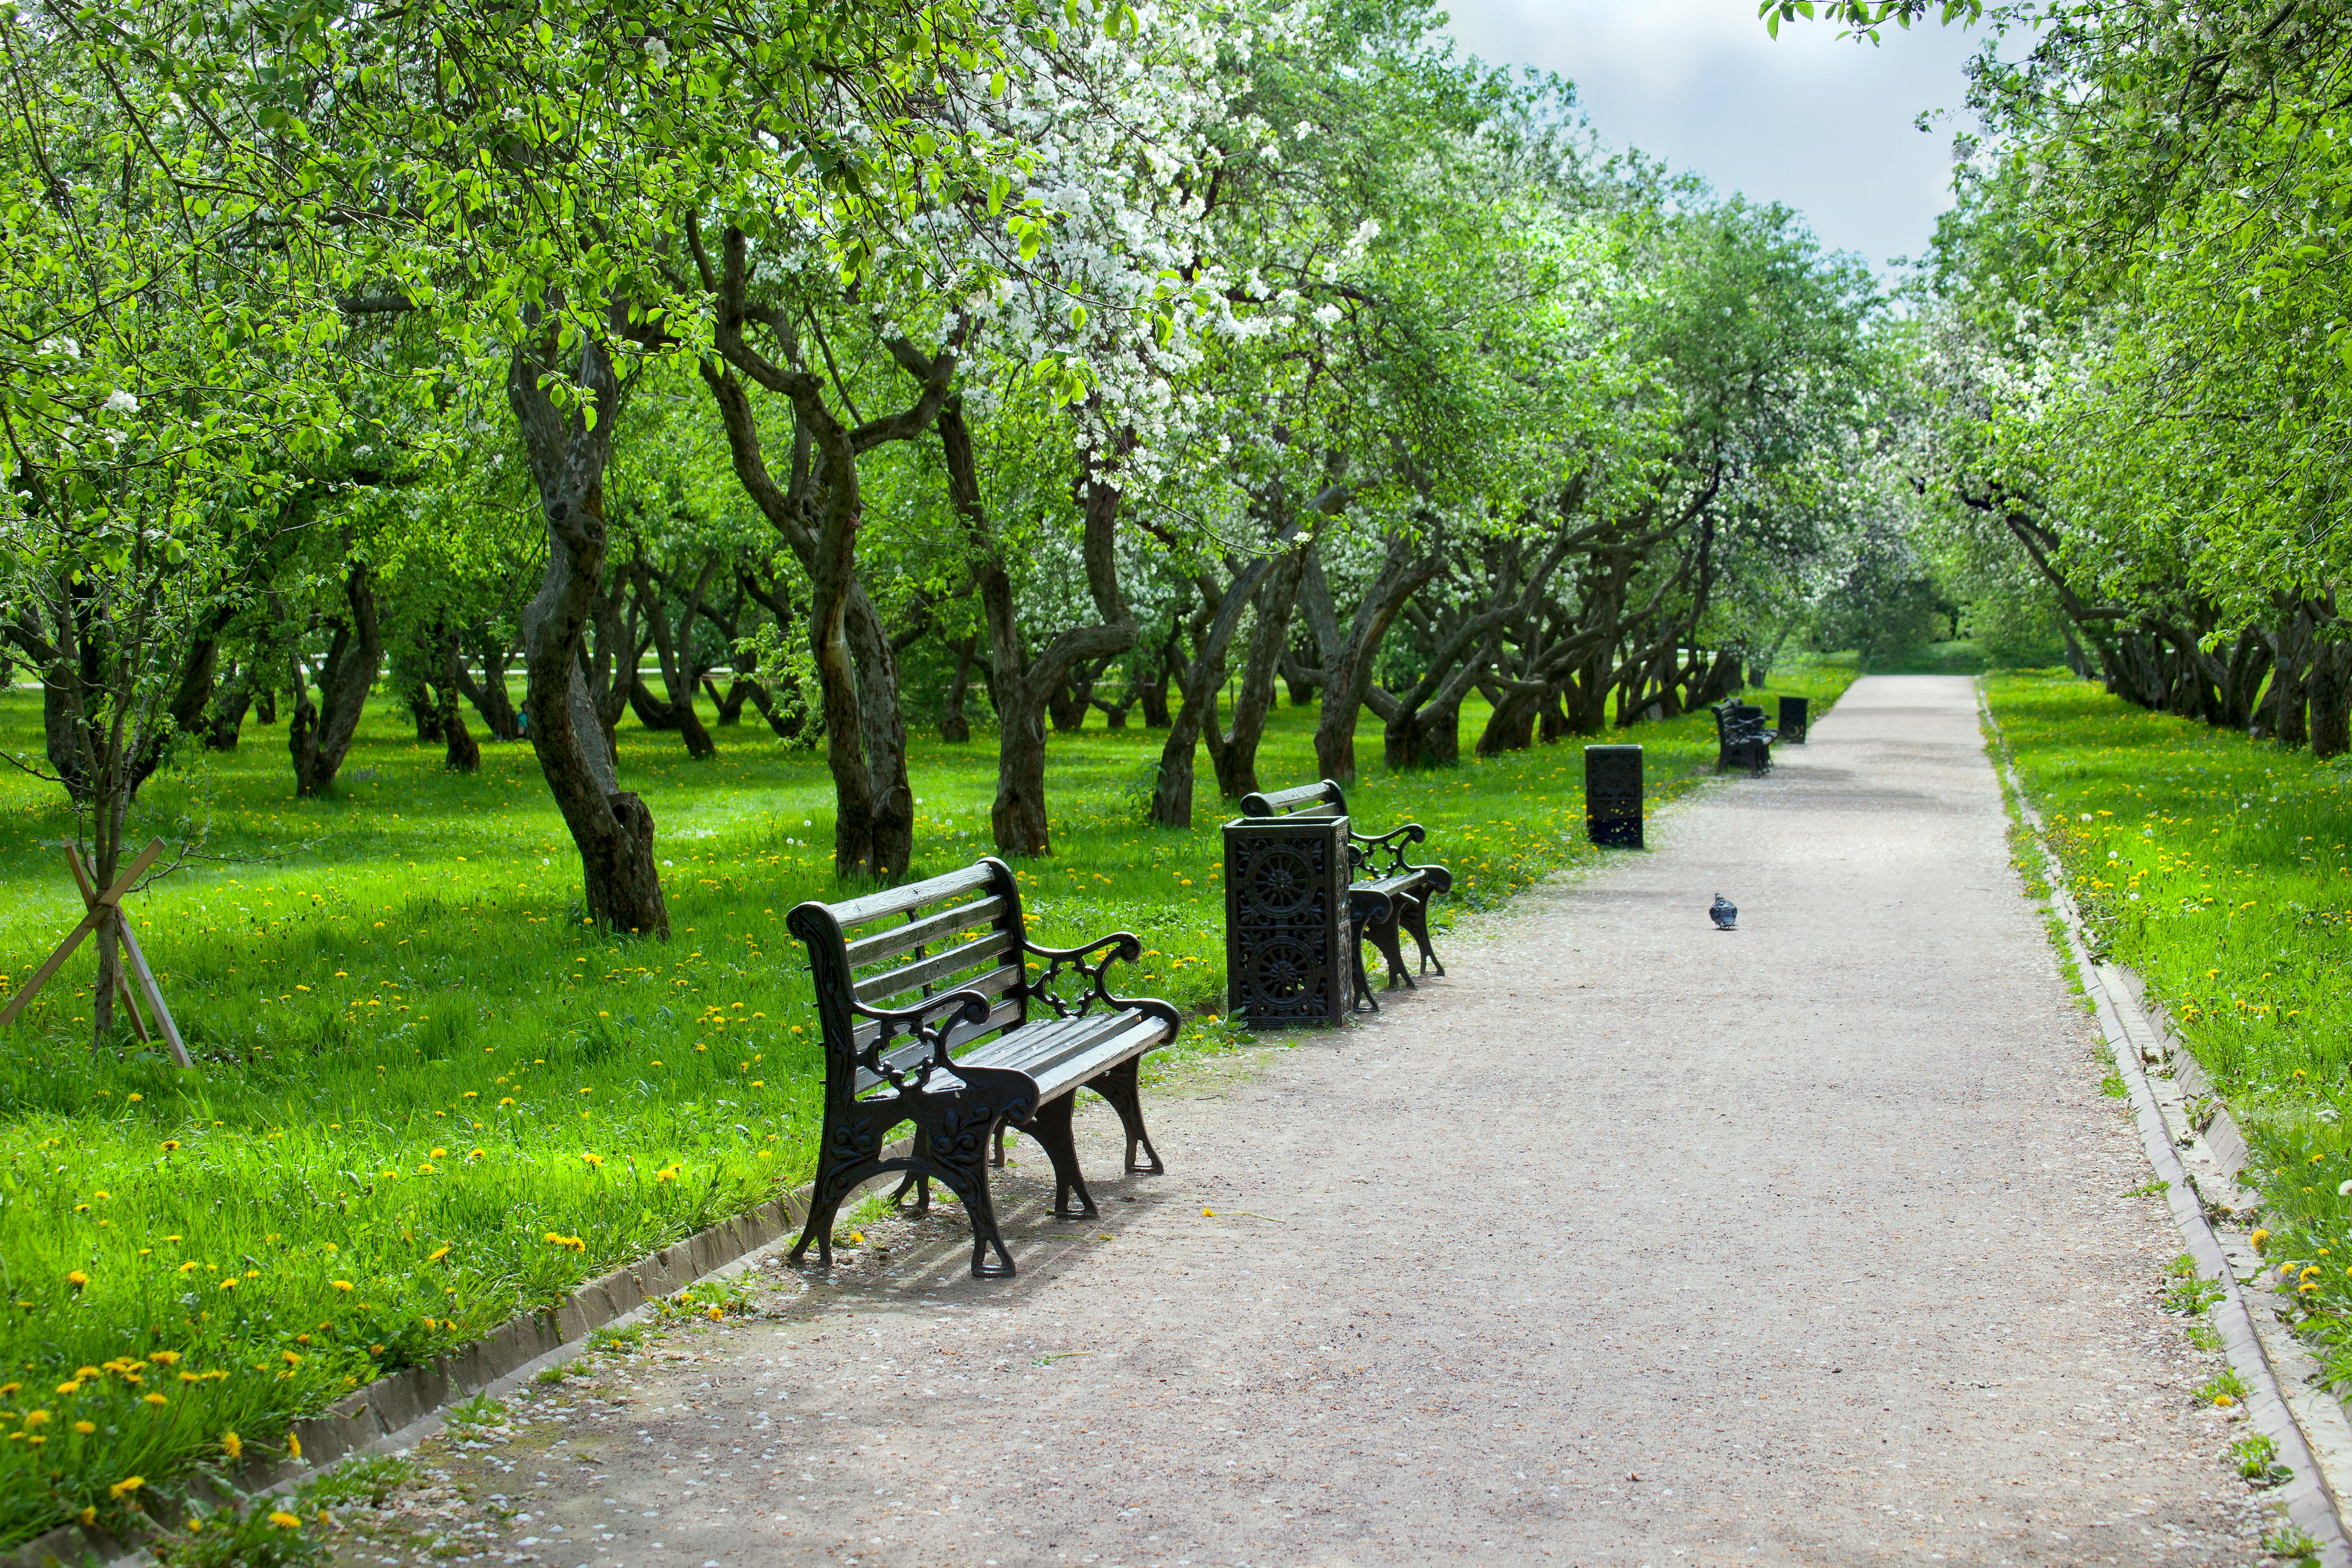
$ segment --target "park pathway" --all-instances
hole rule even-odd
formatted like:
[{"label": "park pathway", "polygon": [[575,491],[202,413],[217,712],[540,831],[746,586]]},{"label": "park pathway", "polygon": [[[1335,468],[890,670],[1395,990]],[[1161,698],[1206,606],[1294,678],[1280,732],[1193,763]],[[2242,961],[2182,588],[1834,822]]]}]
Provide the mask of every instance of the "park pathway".
[{"label": "park pathway", "polygon": [[[2004,817],[1966,679],[1886,677],[1861,681],[1769,779],[1728,779],[1653,824],[1653,850],[1534,891],[1449,945],[1450,977],[1391,1003],[1377,1020],[1158,1099],[1155,1131],[1171,1174],[1098,1184],[1099,1225],[1055,1225],[1026,1161],[1007,1177],[1019,1280],[973,1283],[959,1228],[892,1226],[890,1251],[820,1285],[771,1273],[782,1318],[706,1330],[642,1373],[622,1407],[574,1403],[523,1535],[546,1563],[1126,1564],[2252,1563],[2263,1519],[2220,1455],[2242,1432],[2191,1395],[2214,1371],[2156,1300],[2178,1238],[2140,1187],[2147,1172],[2007,857]],[[1108,1117],[1081,1143],[1090,1169],[1117,1169]],[[1738,931],[1717,934],[1704,911],[1718,890],[1740,906]]]}]

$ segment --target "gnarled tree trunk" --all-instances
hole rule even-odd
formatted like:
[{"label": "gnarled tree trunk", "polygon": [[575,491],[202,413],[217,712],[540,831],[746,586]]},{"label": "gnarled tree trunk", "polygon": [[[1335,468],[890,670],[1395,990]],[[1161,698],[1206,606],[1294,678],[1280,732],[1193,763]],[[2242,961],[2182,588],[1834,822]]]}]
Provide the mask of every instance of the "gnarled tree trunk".
[{"label": "gnarled tree trunk", "polygon": [[329,652],[316,677],[319,696],[315,706],[306,685],[304,661],[298,647],[289,662],[295,703],[289,738],[299,796],[313,796],[330,787],[353,740],[368,692],[382,665],[383,650],[370,567],[363,562],[352,562],[344,580],[345,611],[334,618]]},{"label": "gnarled tree trunk", "polygon": [[668,938],[669,923],[654,847],[654,819],[637,795],[618,790],[607,731],[587,685],[586,631],[598,608],[609,543],[602,483],[619,413],[620,390],[604,347],[592,339],[583,345],[573,378],[594,402],[597,417],[591,426],[578,407],[560,408],[540,382],[545,371],[531,354],[553,344],[535,340],[515,348],[507,386],[541,498],[549,556],[541,586],[521,615],[529,733],[547,784],[583,858],[584,903],[590,916],[606,928]]}]

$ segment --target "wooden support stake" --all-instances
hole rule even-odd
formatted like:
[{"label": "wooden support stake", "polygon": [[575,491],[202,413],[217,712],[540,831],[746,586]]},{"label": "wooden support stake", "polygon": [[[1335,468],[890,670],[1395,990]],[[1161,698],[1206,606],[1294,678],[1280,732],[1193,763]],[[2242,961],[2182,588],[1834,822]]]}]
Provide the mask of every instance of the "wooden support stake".
[{"label": "wooden support stake", "polygon": [[151,1010],[177,1065],[187,1068],[194,1066],[163,999],[159,986],[126,918],[120,925],[131,967],[144,993]]},{"label": "wooden support stake", "polygon": [[[131,978],[127,968],[118,967],[115,987],[139,1040],[143,1044],[152,1043],[150,1034],[132,993]],[[96,902],[96,889],[75,847],[68,846],[68,864],[88,908]],[[127,914],[120,917],[123,931],[127,931]]]},{"label": "wooden support stake", "polygon": [[89,901],[88,912],[16,994],[0,1011],[0,1028],[13,1023],[31,1000],[54,975],[82,942],[98,930],[103,907],[114,906],[165,847],[160,837],[152,840],[110,888]]}]

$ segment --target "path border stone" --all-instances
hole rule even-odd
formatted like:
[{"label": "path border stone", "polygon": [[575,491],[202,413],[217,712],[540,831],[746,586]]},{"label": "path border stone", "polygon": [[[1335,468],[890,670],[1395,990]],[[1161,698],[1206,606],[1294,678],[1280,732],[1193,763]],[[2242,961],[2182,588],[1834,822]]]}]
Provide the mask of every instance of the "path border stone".
[{"label": "path border stone", "polygon": [[2076,971],[2129,1098],[2141,1141],[2198,1274],[2223,1289],[2208,1314],[2222,1341],[2229,1363],[2248,1386],[2247,1411],[2255,1427],[2273,1440],[2293,1477],[2282,1489],[2288,1520],[2316,1542],[2323,1568],[2352,1568],[2352,1542],[2342,1519],[2342,1499],[2352,1492],[2352,1424],[2316,1362],[2284,1325],[2284,1301],[2262,1285],[2267,1268],[2248,1237],[2262,1199],[2237,1181],[2251,1151],[2207,1074],[2162,1022],[2152,1021],[2140,1005],[2146,984],[2126,968],[2093,961],[2061,865],[2043,845],[2044,822],[2017,777],[2006,737],[1979,681],[1977,703],[2003,790],[2031,834]]}]

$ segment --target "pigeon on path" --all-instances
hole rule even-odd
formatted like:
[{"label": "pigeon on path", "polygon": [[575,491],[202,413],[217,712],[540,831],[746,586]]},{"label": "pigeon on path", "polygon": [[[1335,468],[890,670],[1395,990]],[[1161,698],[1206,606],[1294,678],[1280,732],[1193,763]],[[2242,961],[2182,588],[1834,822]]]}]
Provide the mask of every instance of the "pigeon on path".
[{"label": "pigeon on path", "polygon": [[1717,929],[1728,931],[1735,928],[1738,912],[1736,906],[1717,893],[1708,912]]}]

